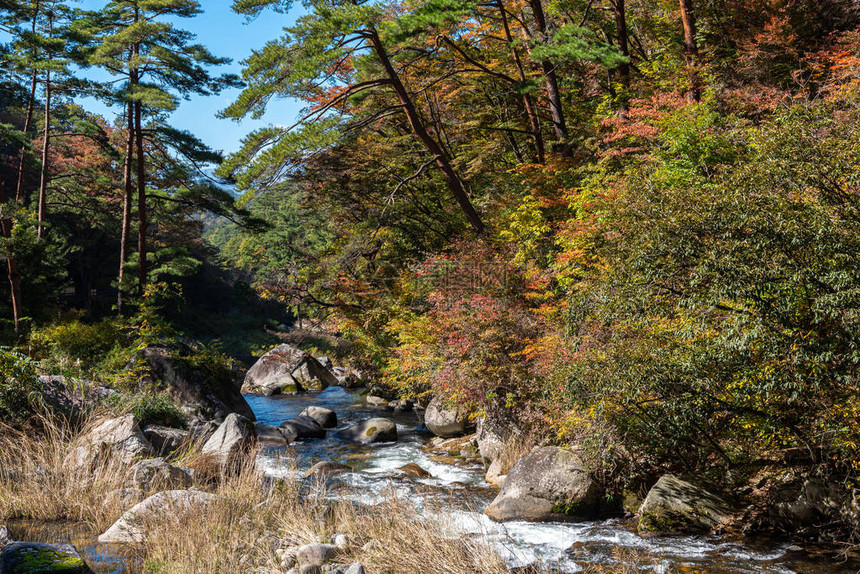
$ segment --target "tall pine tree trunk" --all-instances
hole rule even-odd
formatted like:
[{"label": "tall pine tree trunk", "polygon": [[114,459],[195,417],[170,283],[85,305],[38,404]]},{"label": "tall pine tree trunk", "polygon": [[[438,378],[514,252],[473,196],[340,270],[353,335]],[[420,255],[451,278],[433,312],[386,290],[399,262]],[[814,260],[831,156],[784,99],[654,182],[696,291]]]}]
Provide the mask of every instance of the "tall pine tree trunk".
[{"label": "tall pine tree trunk", "polygon": [[373,48],[382,65],[406,115],[414,136],[421,141],[433,157],[445,180],[449,189],[477,234],[484,232],[484,224],[471,202],[462,181],[453,168],[449,158],[440,145],[428,132],[413,101],[392,64],[389,56],[377,32],[371,28],[367,34]]},{"label": "tall pine tree trunk", "polygon": [[[554,65],[547,60],[542,60],[540,64],[545,79],[545,83],[555,135],[562,155],[570,155],[570,150],[567,144],[568,132],[562,106],[562,102],[556,73]],[[536,28],[541,41],[548,42],[549,38],[545,15],[542,5],[542,0],[530,0]]]},{"label": "tall pine tree trunk", "polygon": [[[26,153],[27,148],[26,144],[22,144],[19,155],[17,173],[17,182],[15,194],[15,201],[21,204],[24,200],[24,180]],[[32,121],[34,112],[37,83],[37,72],[34,68],[31,75],[31,83],[29,93],[27,111],[23,130],[25,134],[29,133],[32,126]],[[35,38],[39,11],[40,13],[40,0],[35,1],[31,30]],[[32,56],[35,61],[38,51],[34,48]]]},{"label": "tall pine tree trunk", "polygon": [[49,176],[49,157],[51,118],[51,72],[47,69],[45,80],[45,101],[44,122],[41,171],[40,176],[40,186],[39,190],[37,219],[38,223],[37,236],[39,239],[43,238],[45,233],[44,226],[46,220],[47,204],[47,188]]},{"label": "tall pine tree trunk", "polygon": [[684,46],[686,63],[688,67],[690,75],[690,88],[688,92],[688,98],[693,101],[699,101],[701,97],[701,82],[698,71],[698,49],[696,37],[696,23],[693,8],[692,0],[680,0],[680,9],[684,35]]},{"label": "tall pine tree trunk", "polygon": [[127,106],[127,132],[126,151],[123,176],[123,214],[120,244],[120,259],[118,279],[117,311],[120,316],[123,310],[123,288],[125,265],[128,259],[130,236],[131,214],[131,207],[133,199],[132,166],[134,147],[133,110],[133,105],[130,100]]},{"label": "tall pine tree trunk", "polygon": [[[543,136],[539,116],[537,110],[531,97],[528,93],[523,93],[522,97],[524,106],[535,141],[535,159],[536,163],[543,164],[545,160],[545,150]],[[524,90],[527,80],[519,53],[514,43],[513,35],[511,33],[506,11],[504,7],[503,0],[498,0],[498,6],[507,42],[509,43],[519,79]]]},{"label": "tall pine tree trunk", "polygon": [[147,283],[147,241],[148,223],[146,201],[145,159],[144,155],[142,123],[142,105],[140,101],[136,101],[134,105],[134,115],[136,139],[137,188],[138,196],[138,230],[139,292],[142,296]]}]

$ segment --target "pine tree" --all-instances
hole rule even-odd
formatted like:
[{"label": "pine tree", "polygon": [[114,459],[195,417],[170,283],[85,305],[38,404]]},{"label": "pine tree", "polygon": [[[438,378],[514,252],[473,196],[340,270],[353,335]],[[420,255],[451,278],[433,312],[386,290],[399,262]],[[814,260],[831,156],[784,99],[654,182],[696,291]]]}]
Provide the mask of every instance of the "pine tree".
[{"label": "pine tree", "polygon": [[122,310],[122,292],[125,286],[124,271],[129,252],[131,213],[135,179],[137,196],[138,242],[138,290],[141,294],[147,282],[148,220],[146,147],[154,143],[159,132],[146,126],[146,122],[157,122],[176,108],[180,99],[192,94],[216,94],[225,86],[238,85],[234,76],[212,77],[208,71],[211,67],[228,63],[228,59],[215,57],[203,45],[193,44],[194,35],[173,26],[172,19],[193,17],[201,12],[198,1],[190,0],[113,0],[101,11],[90,16],[89,23],[94,47],[89,56],[89,63],[107,70],[119,85],[110,98],[123,106],[128,133],[124,174],[124,200],[118,307]]}]

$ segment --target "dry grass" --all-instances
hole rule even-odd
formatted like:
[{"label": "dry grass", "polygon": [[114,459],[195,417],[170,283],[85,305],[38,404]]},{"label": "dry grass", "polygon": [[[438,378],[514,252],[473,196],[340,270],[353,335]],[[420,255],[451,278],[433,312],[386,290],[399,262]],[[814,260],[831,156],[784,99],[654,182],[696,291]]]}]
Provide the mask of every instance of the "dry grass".
[{"label": "dry grass", "polygon": [[[145,518],[146,543],[127,551],[136,569],[149,574],[182,574],[224,572],[249,572],[284,573],[287,569],[277,551],[313,542],[328,542],[334,534],[345,534],[350,542],[338,561],[345,564],[361,562],[370,573],[419,574],[430,572],[453,574],[506,574],[510,572],[497,552],[480,537],[461,536],[452,527],[443,503],[427,517],[418,513],[410,503],[391,493],[378,505],[363,505],[329,495],[324,484],[285,480],[274,481],[263,477],[256,467],[253,451],[238,473],[223,474],[191,444],[176,462],[194,467],[197,487],[217,495],[209,505],[171,509]],[[105,493],[129,486],[132,470],[117,457],[103,459],[94,470],[76,470],[64,462],[80,433],[86,433],[97,421],[92,421],[79,431],[46,421],[44,434],[37,436],[6,427],[0,428],[0,522],[20,518],[42,521],[71,521],[89,524],[94,536],[104,531],[128,508],[118,499],[112,501]],[[626,556],[620,566],[595,568],[588,572],[618,574],[638,572],[643,558]]]},{"label": "dry grass", "polygon": [[[213,504],[183,513],[169,513],[150,519],[147,529],[151,534],[146,544],[138,550],[140,559],[151,571],[177,573],[252,571],[260,567],[270,572],[284,572],[285,568],[275,551],[314,542],[327,542],[336,534],[345,534],[350,543],[338,561],[342,563],[362,562],[369,572],[390,572],[400,574],[425,574],[430,564],[434,572],[457,574],[509,574],[504,562],[487,544],[454,535],[441,521],[430,521],[418,514],[410,504],[391,495],[381,505],[367,506],[330,498],[323,483],[305,484],[289,481],[271,482],[264,479],[250,464],[238,476],[227,478],[213,491],[219,496]],[[176,532],[187,532],[186,536],[176,536]]]},{"label": "dry grass", "polygon": [[537,438],[531,435],[520,433],[515,433],[506,438],[502,453],[499,458],[499,462],[501,466],[501,474],[507,474],[520,459],[532,451],[539,442]]},{"label": "dry grass", "polygon": [[90,523],[96,529],[107,527],[120,516],[125,509],[117,498],[107,497],[108,493],[128,486],[134,471],[115,457],[104,457],[91,468],[77,468],[65,462],[81,432],[86,433],[94,426],[95,420],[87,421],[79,431],[67,423],[44,419],[38,433],[24,431],[6,426],[0,426],[0,520],[27,519],[42,521],[69,521]]}]

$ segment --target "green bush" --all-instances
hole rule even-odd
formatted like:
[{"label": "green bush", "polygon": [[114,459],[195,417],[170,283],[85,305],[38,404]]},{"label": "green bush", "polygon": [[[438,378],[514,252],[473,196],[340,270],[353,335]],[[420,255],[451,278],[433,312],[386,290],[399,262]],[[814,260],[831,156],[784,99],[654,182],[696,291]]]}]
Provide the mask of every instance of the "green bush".
[{"label": "green bush", "polygon": [[109,319],[91,324],[76,320],[42,328],[33,332],[30,339],[30,344],[34,354],[48,363],[66,368],[73,367],[84,370],[91,370],[95,368],[117,348],[127,347],[130,343],[128,330],[117,319]]},{"label": "green bush", "polygon": [[41,403],[38,377],[32,361],[22,355],[0,349],[0,421],[15,424],[25,422],[37,412]]},{"label": "green bush", "polygon": [[116,407],[120,412],[134,414],[141,427],[152,424],[178,428],[184,426],[186,422],[186,417],[174,400],[167,393],[140,393],[131,395],[125,395],[116,400]]}]

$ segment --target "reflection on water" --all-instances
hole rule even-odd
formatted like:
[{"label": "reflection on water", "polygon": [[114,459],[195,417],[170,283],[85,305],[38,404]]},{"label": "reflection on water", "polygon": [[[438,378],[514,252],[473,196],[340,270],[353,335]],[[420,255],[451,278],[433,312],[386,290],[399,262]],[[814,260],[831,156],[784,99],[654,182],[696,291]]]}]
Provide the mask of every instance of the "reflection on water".
[{"label": "reflection on water", "polygon": [[[265,449],[257,463],[271,477],[300,478],[309,467],[322,460],[348,464],[356,471],[336,477],[328,495],[374,506],[395,497],[408,502],[429,519],[441,522],[454,537],[480,537],[495,545],[513,568],[538,562],[564,573],[581,572],[588,565],[610,564],[629,553],[653,559],[648,571],[660,573],[677,572],[720,574],[851,574],[860,573],[860,562],[837,563],[829,553],[816,557],[790,552],[787,544],[763,541],[738,543],[719,538],[683,536],[641,538],[635,532],[635,523],[613,520],[570,524],[494,523],[481,513],[496,493],[484,480],[481,466],[454,465],[430,455],[424,448],[431,436],[419,426],[415,414],[384,414],[398,423],[399,442],[365,446],[340,440],[331,431],[325,439],[298,442],[287,449]],[[277,426],[313,404],[335,410],[339,420],[338,430],[381,413],[366,406],[359,394],[336,387],[315,393],[292,396],[267,397],[249,396],[248,401],[260,422]],[[85,526],[12,523],[10,528],[13,539],[47,542],[68,542],[78,547],[96,573],[135,574],[135,565],[127,560],[116,549],[97,544],[95,533]],[[432,475],[428,478],[414,479],[396,470],[408,463],[416,463]]]}]

